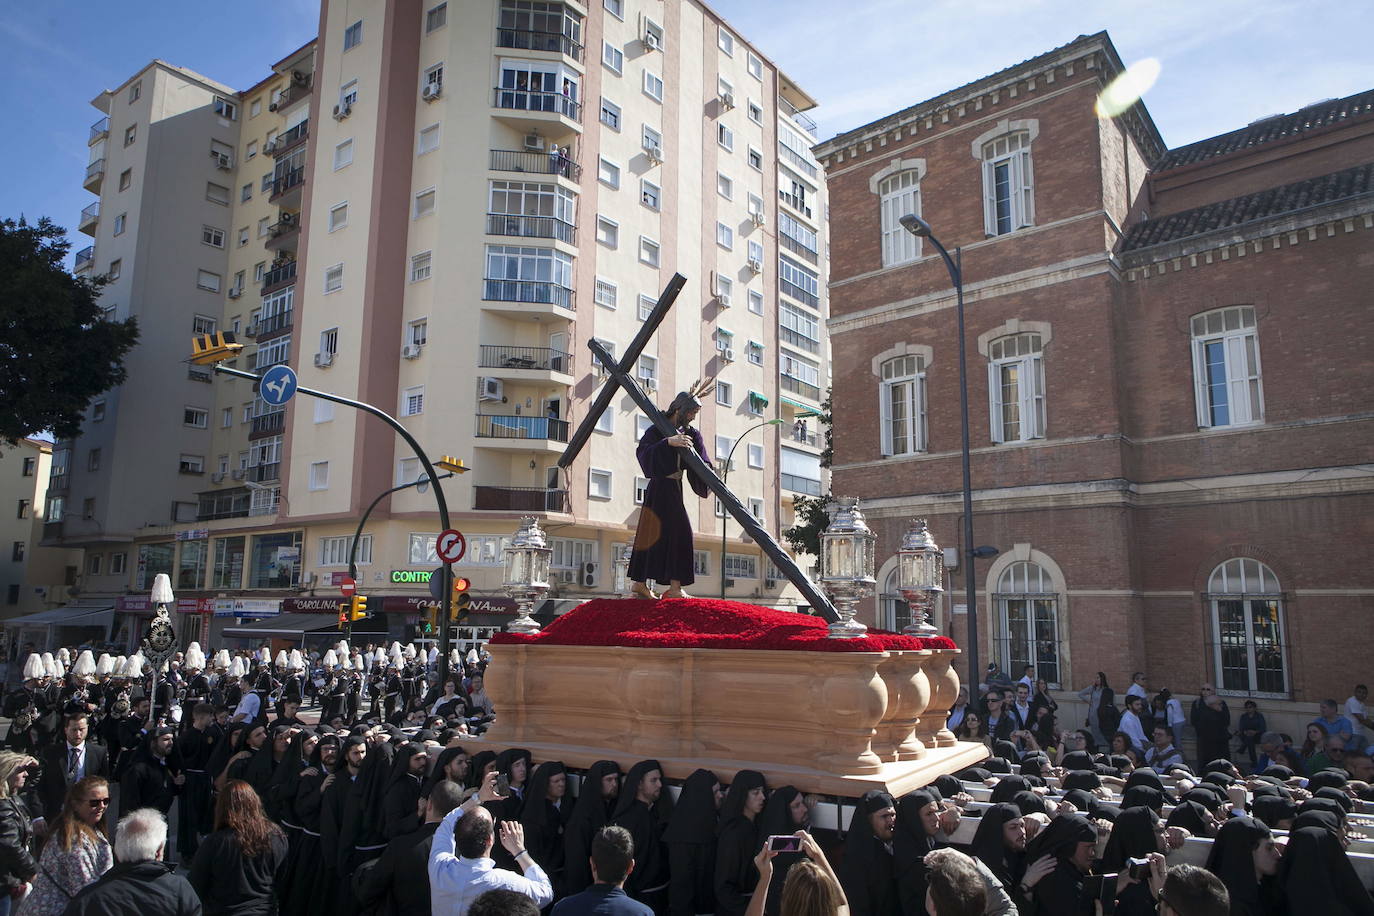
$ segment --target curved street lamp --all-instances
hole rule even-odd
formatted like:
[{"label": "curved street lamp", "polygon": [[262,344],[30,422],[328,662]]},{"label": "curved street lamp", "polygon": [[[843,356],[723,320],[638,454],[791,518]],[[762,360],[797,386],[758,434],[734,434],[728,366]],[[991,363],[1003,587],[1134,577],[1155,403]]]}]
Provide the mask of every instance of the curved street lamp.
[{"label": "curved street lamp", "polygon": [[[736,439],[729,452],[722,471],[722,482],[728,486],[728,477],[730,468],[732,464],[734,451],[747,435],[756,430],[767,426],[780,424],[784,422],[783,418],[774,418],[757,424],[749,428]],[[720,597],[725,599],[726,585],[726,578],[725,574],[729,515],[722,518],[722,551],[720,565]]]}]

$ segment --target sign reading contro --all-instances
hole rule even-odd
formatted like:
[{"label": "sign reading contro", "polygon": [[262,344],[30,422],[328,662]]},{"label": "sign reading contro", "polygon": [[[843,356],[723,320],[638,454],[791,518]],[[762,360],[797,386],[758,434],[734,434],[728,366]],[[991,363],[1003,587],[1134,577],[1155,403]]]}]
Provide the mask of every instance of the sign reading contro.
[{"label": "sign reading contro", "polygon": [[394,584],[428,584],[433,576],[433,570],[392,570],[390,581]]}]

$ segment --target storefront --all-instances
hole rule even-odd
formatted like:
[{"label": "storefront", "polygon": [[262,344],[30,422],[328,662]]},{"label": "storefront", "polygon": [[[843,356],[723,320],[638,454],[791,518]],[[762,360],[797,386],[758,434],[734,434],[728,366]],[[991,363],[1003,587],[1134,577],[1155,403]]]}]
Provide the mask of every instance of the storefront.
[{"label": "storefront", "polygon": [[7,663],[6,680],[18,682],[28,652],[56,651],[60,647],[90,647],[97,655],[106,649],[114,616],[113,605],[108,599],[90,604],[74,603],[66,606],[4,620],[6,643],[4,657]]}]

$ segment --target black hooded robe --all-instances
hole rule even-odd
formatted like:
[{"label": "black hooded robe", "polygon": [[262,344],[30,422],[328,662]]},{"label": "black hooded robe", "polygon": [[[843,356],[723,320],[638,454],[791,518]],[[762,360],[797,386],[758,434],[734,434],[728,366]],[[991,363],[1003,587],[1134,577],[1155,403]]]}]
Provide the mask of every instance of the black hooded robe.
[{"label": "black hooded robe", "polygon": [[851,821],[845,849],[845,856],[839,875],[852,916],[892,916],[899,911],[892,845],[879,839],[873,832],[870,817],[875,812],[895,806],[892,796],[880,790],[870,790],[863,795]]},{"label": "black hooded robe", "polygon": [[1261,842],[1273,836],[1268,826],[1250,817],[1236,816],[1224,823],[1216,835],[1205,867],[1220,879],[1228,891],[1231,916],[1274,916],[1277,912],[1272,879],[1256,880],[1253,852]]},{"label": "black hooded robe", "polygon": [[644,777],[655,770],[662,771],[657,760],[645,760],[635,764],[625,779],[610,822],[629,831],[633,838],[635,867],[624,884],[624,889],[631,897],[652,908],[665,903],[668,880],[668,863],[662,840],[667,820],[660,814],[663,798],[651,805],[639,801],[637,797],[639,787]]},{"label": "black hooded robe", "polygon": [[764,778],[758,771],[741,770],[736,775],[721,805],[713,882],[715,903],[713,912],[719,916],[743,916],[758,882],[758,874],[753,862],[761,844],[758,820],[744,813],[748,794],[755,788],[767,789]]},{"label": "black hooded robe", "polygon": [[663,838],[667,849],[670,875],[669,896],[669,913],[673,916],[693,916],[711,911],[714,906],[714,877],[717,819],[715,792],[718,780],[710,770],[698,769],[692,773],[684,783]]},{"label": "black hooded robe", "polygon": [[[774,790],[769,796],[759,821],[759,847],[768,836],[793,834],[798,830],[807,828],[808,824],[797,824],[789,809],[801,792],[790,784]],[[773,859],[773,870],[764,911],[769,916],[776,916],[780,911],[782,888],[791,867],[806,857],[804,852],[780,852]]]},{"label": "black hooded robe", "polygon": [[[593,881],[589,862],[591,843],[596,831],[608,823],[614,811],[615,803],[602,797],[602,781],[606,775],[619,772],[618,764],[614,761],[603,760],[595,762],[586,772],[581,782],[580,791],[564,832],[566,892],[570,895],[579,893],[587,889]],[[472,757],[469,772],[469,782],[473,780],[475,771],[480,773],[484,751]]]},{"label": "black hooded robe", "polygon": [[894,838],[894,865],[899,906],[903,916],[921,916],[925,911],[925,903],[928,884],[928,870],[924,861],[924,856],[939,845],[926,831],[920,813],[924,807],[941,801],[939,793],[928,788],[911,792],[902,797],[897,805],[897,817]]},{"label": "black hooded robe", "polygon": [[408,743],[397,752],[394,759],[383,799],[382,813],[382,834],[387,841],[413,832],[419,828],[422,819],[419,813],[418,805],[423,785],[423,777],[409,773],[410,763],[414,756],[426,754],[423,744]]}]

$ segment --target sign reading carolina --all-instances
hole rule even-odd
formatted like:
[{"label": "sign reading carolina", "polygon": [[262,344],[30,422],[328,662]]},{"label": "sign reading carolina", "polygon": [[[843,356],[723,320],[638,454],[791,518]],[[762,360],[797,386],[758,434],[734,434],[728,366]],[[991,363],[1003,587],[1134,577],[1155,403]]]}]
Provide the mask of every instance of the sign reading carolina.
[{"label": "sign reading carolina", "polygon": [[[440,607],[440,602],[428,596],[386,596],[381,599],[381,608],[384,613],[418,614],[430,609]],[[473,595],[471,599],[471,614],[515,614],[517,607],[516,603],[513,599],[501,597],[480,597]]]}]

